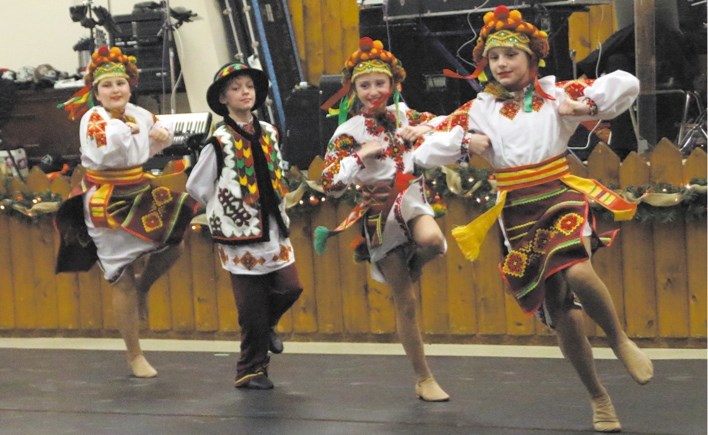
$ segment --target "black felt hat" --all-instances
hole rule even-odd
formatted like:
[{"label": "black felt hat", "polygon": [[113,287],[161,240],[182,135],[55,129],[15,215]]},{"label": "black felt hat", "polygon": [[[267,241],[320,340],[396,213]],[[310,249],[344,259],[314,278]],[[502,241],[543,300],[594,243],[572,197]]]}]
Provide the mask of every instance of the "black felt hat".
[{"label": "black felt hat", "polygon": [[228,63],[219,69],[215,75],[213,82],[207,90],[207,102],[212,111],[222,116],[228,115],[228,107],[219,101],[225,83],[230,79],[238,75],[246,75],[250,76],[254,83],[256,91],[255,103],[252,110],[257,110],[263,103],[267,96],[269,82],[266,73],[261,70],[253,68],[241,63]]}]

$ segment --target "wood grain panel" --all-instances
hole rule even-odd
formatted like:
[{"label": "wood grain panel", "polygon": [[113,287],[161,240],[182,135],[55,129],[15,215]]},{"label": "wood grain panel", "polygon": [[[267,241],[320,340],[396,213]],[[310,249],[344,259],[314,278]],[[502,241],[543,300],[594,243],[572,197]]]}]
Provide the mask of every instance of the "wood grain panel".
[{"label": "wood grain panel", "polygon": [[[686,239],[685,243],[687,264],[690,318],[689,323],[691,337],[706,337],[707,322],[706,315],[708,288],[706,269],[707,245],[706,222],[702,219],[688,219],[686,223]],[[695,149],[684,164],[683,181],[688,184],[693,178],[706,179],[707,175],[706,153],[700,149]]]},{"label": "wood grain panel", "polygon": [[465,259],[450,232],[456,226],[463,225],[467,223],[471,214],[471,207],[462,200],[455,198],[449,198],[446,225],[443,230],[447,240],[448,248],[445,258],[447,267],[446,272],[448,279],[448,301],[447,305],[449,320],[449,333],[462,335],[473,334],[478,331],[477,322],[477,313],[475,288],[476,275],[471,263]]},{"label": "wood grain panel", "polygon": [[[637,222],[632,221],[620,223],[622,236],[620,240],[622,249],[625,319],[628,335],[636,337],[654,337],[658,333],[657,324],[656,301],[654,266],[654,241],[651,235],[651,225]],[[620,187],[624,189],[631,187],[636,187],[648,184],[650,177],[649,168],[644,159],[633,151],[625,159],[620,170]]]},{"label": "wood grain panel", "polygon": [[4,215],[0,215],[0,276],[5,278],[0,279],[0,311],[0,329],[13,329],[16,327],[15,322],[15,308],[16,304],[14,294],[14,280],[11,278],[14,272],[14,265],[12,259],[10,232],[11,222],[15,218]]},{"label": "wood grain panel", "polygon": [[[622,272],[623,257],[619,239],[615,240],[614,244],[608,248],[598,250],[592,258],[593,267],[608,289],[612,298],[619,319],[625,319],[624,310]],[[599,143],[588,158],[588,169],[590,178],[596,179],[608,187],[613,188],[619,187],[619,170],[621,162],[617,155],[604,143]],[[618,223],[602,218],[597,220],[597,228],[599,233],[609,232],[620,228]],[[604,335],[604,332],[599,328],[595,328],[595,335]],[[621,231],[617,237],[622,236]]]},{"label": "wood grain panel", "polygon": [[317,312],[318,308],[315,291],[316,260],[312,245],[312,236],[313,226],[309,216],[303,215],[292,215],[291,220],[291,228],[290,237],[296,257],[296,264],[303,291],[291,309],[293,320],[293,331],[301,333],[312,333],[318,331]]},{"label": "wood grain panel", "polygon": [[[685,223],[683,219],[668,223],[655,222],[653,228],[656,285],[658,306],[659,332],[662,337],[688,337],[689,331],[687,264],[686,251],[684,246],[685,236]],[[655,147],[650,158],[651,178],[652,183],[668,183],[674,185],[680,185],[683,177],[681,163],[681,155],[675,146],[667,140],[662,140]]]}]

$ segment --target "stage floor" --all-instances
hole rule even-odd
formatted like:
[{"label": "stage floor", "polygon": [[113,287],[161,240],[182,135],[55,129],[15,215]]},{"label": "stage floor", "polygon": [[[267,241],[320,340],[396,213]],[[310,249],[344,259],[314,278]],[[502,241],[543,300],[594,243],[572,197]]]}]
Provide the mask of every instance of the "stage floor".
[{"label": "stage floor", "polygon": [[[448,403],[425,403],[415,398],[412,369],[397,345],[333,345],[337,352],[331,352],[321,345],[286,342],[285,354],[272,356],[270,374],[276,388],[265,392],[233,389],[236,343],[222,342],[200,347],[193,342],[175,342],[173,350],[148,350],[145,355],[159,371],[158,379],[129,378],[120,340],[85,340],[81,346],[74,340],[0,339],[0,434],[412,434],[571,434],[592,433],[590,404],[569,363],[552,350],[547,358],[533,348],[499,346],[495,357],[495,346],[461,346],[436,349],[428,360],[440,384],[453,397]],[[626,434],[706,434],[706,353],[705,349],[673,353],[662,350],[655,351],[655,379],[647,386],[636,386],[617,359],[598,359],[598,370],[611,395]],[[440,349],[464,349],[444,357]],[[348,348],[367,354],[342,354]]]}]

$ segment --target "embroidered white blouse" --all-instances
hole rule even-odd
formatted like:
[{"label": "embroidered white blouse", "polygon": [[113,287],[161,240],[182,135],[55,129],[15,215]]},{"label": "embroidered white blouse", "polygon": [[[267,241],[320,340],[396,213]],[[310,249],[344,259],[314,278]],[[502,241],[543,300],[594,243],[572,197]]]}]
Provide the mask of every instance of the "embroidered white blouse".
[{"label": "embroidered white blouse", "polygon": [[[151,157],[171,144],[174,130],[171,125],[158,121],[152,113],[138,106],[128,103],[125,112],[126,118],[138,125],[140,132],[132,134],[130,128],[122,121],[114,118],[101,106],[95,106],[83,115],[80,124],[81,163],[85,168],[95,170],[120,169],[142,165]],[[142,240],[121,229],[98,228],[93,225],[88,207],[88,202],[96,187],[92,187],[84,196],[84,216],[88,231],[96,246],[100,265],[107,280],[111,281],[116,279],[118,273],[142,255],[158,248],[155,243]],[[157,142],[149,139],[149,131],[154,128],[165,128],[169,133],[169,138],[164,142]]]},{"label": "embroidered white blouse", "polygon": [[[485,92],[478,94],[468,111],[468,130],[481,133],[490,137],[491,145],[483,155],[495,168],[509,168],[538,163],[564,153],[570,138],[582,121],[614,118],[629,108],[639,93],[639,80],[625,71],[614,71],[595,80],[576,80],[556,83],[554,75],[539,79],[542,89],[556,100],[542,99],[535,95],[532,112],[526,112],[512,100],[499,100]],[[466,131],[462,126],[458,125],[447,131],[437,131],[429,133],[422,144],[413,153],[415,163],[425,167],[431,167],[453,163],[463,157],[461,144]],[[567,98],[578,99],[585,96],[597,105],[597,113],[591,116],[574,117],[558,115],[558,106]],[[437,119],[432,122],[438,125],[445,119]]]}]

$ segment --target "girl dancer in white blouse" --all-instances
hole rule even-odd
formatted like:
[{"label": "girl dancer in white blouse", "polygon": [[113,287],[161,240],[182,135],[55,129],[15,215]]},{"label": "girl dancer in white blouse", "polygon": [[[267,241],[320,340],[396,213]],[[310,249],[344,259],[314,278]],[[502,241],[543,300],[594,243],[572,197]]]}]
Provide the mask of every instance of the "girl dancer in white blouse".
[{"label": "girl dancer in white blouse", "polygon": [[[434,379],[426,361],[418,321],[413,283],[418,279],[424,264],[446,251],[446,241],[433,217],[434,213],[427,201],[422,178],[415,178],[412,156],[415,142],[429,127],[420,124],[432,118],[431,114],[417,112],[398,102],[398,85],[405,77],[405,71],[393,54],[383,49],[383,44],[367,37],[360,39],[360,48],[345,62],[343,90],[333,98],[341,96],[341,92],[349,93],[340,103],[340,121],[344,121],[351,108],[353,99],[359,99],[361,111],[340,125],[330,141],[325,158],[326,167],[322,175],[324,189],[329,195],[340,196],[351,186],[360,186],[362,199],[343,222],[333,231],[319,226],[315,232],[315,247],[319,254],[323,252],[326,238],[344,230],[357,222],[363,223],[364,236],[356,252],[357,257],[370,261],[372,276],[375,280],[386,283],[392,288],[396,312],[397,330],[407,356],[412,363],[417,379],[415,390],[417,396],[424,401],[448,401],[449,397]],[[394,105],[386,107],[387,102],[393,94]]]},{"label": "girl dancer in white blouse", "polygon": [[[135,58],[123,54],[119,48],[102,46],[94,52],[85,79],[87,85],[63,106],[73,119],[80,111],[86,110],[94,95],[99,104],[87,110],[80,122],[81,164],[86,170],[85,177],[59,211],[55,220],[62,238],[57,263],[57,272],[88,270],[97,259],[106,279],[113,287],[113,308],[116,322],[127,348],[127,359],[134,376],[146,378],[157,376],[157,372],[144,357],[139,342],[139,301],[144,300],[150,287],[177,259],[182,248],[182,237],[196,209],[196,202],[185,193],[173,192],[165,187],[153,186],[143,172],[142,165],[152,156],[171,144],[173,132],[171,126],[160,123],[152,113],[129,102],[132,88],[137,85],[138,75]],[[136,259],[147,257],[144,267],[137,268]]]},{"label": "girl dancer in white blouse", "polygon": [[536,71],[549,51],[546,34],[523,20],[519,12],[501,6],[486,15],[473,55],[478,68],[469,78],[478,77],[487,65],[494,77],[477,97],[440,122],[435,121],[435,129],[414,153],[415,162],[424,166],[449,164],[472,154],[483,155],[494,167],[500,193],[493,208],[466,226],[454,229],[453,234],[468,259],[474,260],[487,230],[499,219],[505,238],[508,253],[501,267],[502,273],[518,303],[525,312],[534,313],[557,332],[561,349],[576,371],[591,396],[594,430],[602,432],[619,432],[621,427],[608,393],[596,374],[590,345],[583,331],[583,319],[578,302],[606,333],[609,345],[637,383],[645,384],[653,377],[652,363],[623,330],[607,288],[594,271],[589,258],[593,249],[610,243],[613,235],[596,235],[588,197],[610,209],[618,220],[631,218],[637,208],[595,181],[572,176],[565,157],[568,140],[581,121],[611,118],[628,109],[639,90],[637,78],[620,70],[595,80],[557,82],[553,76],[536,79]]}]

